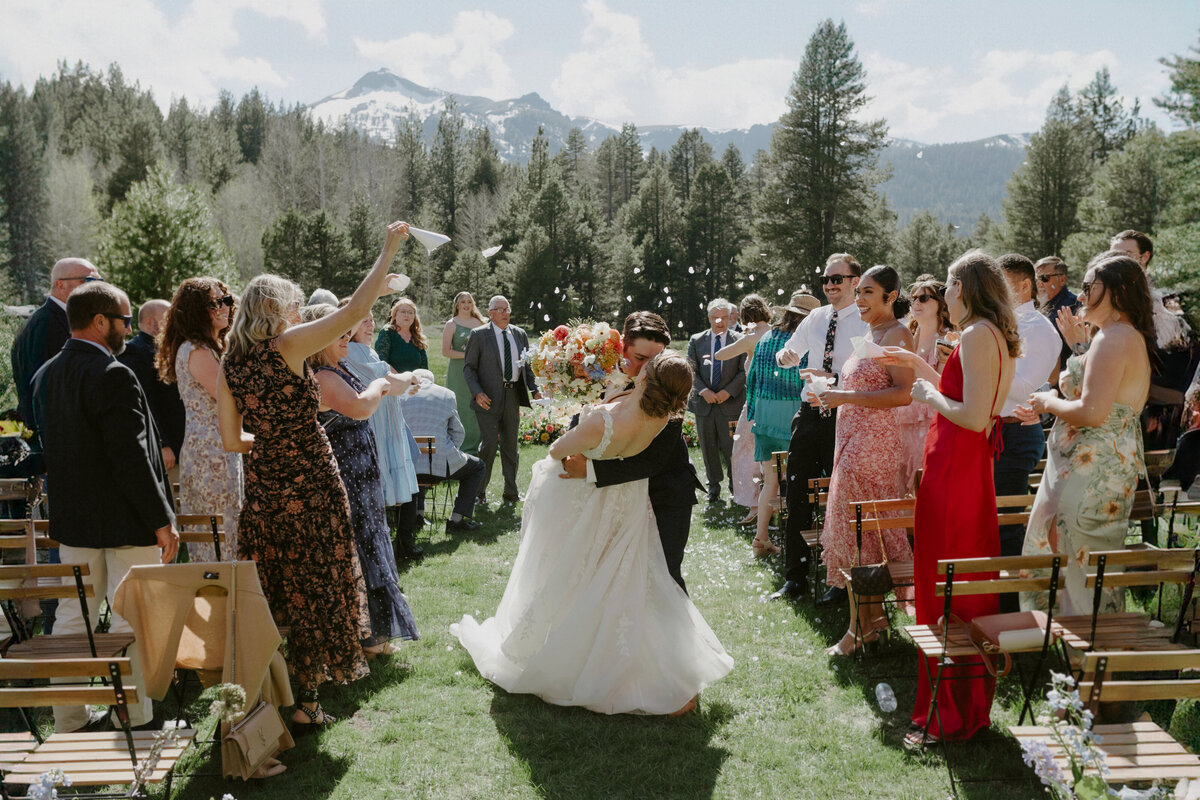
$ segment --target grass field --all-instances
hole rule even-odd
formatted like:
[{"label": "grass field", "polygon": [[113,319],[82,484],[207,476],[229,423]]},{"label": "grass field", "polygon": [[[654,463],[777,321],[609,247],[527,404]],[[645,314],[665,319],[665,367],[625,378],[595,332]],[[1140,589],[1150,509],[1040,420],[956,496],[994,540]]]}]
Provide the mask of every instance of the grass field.
[{"label": "grass field", "polygon": [[[444,530],[425,528],[427,559],[403,569],[402,585],[418,620],[422,638],[357,685],[324,690],[323,703],[340,721],[322,734],[304,738],[282,758],[290,767],[284,775],[259,783],[232,783],[201,775],[183,778],[177,797],[200,800],[230,792],[238,798],[608,798],[618,797],[723,798],[942,798],[950,791],[941,755],[910,756],[900,747],[914,697],[916,658],[913,647],[896,642],[862,666],[844,658],[828,659],[822,651],[847,628],[847,609],[818,610],[809,602],[794,605],[765,599],[781,583],[778,561],[757,562],[750,556],[749,535],[735,529],[740,508],[697,505],[684,567],[691,596],[737,664],[731,674],[704,692],[699,713],[676,719],[602,715],[549,705],[529,696],[509,695],[483,680],[447,628],[465,613],[486,618],[498,604],[518,546],[519,509],[504,504],[476,514],[485,527],[474,535],[448,536]],[[965,785],[959,796],[992,800],[1040,796],[1014,742],[998,732],[1015,720],[1020,688],[1008,678],[1000,684],[991,735],[958,750],[959,773],[968,777],[1016,777],[1016,782]],[[882,680],[895,687],[900,709],[885,715],[875,702],[875,685]],[[184,771],[213,772],[218,766],[205,749],[185,761]],[[545,447],[525,447],[521,453],[522,486]],[[435,341],[430,346],[434,371],[443,376],[446,366]],[[204,697],[191,705],[198,715],[207,707]]]}]

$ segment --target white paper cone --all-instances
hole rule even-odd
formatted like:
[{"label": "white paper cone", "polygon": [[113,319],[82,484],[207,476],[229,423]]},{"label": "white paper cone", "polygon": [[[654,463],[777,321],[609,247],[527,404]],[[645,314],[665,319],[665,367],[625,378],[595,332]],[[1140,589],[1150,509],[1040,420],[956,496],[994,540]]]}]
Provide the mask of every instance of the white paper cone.
[{"label": "white paper cone", "polygon": [[426,248],[427,252],[431,254],[434,250],[450,241],[450,237],[442,234],[410,226],[409,233]]},{"label": "white paper cone", "polygon": [[483,250],[482,254],[484,258],[489,258],[497,254],[502,249],[502,245],[497,245],[495,246],[489,247]]}]

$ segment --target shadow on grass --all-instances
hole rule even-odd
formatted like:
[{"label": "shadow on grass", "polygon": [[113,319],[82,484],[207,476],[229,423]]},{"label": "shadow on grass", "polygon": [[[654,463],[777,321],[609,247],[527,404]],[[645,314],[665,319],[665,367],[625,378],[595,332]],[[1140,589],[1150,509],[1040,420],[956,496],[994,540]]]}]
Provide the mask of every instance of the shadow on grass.
[{"label": "shadow on grass", "polygon": [[529,768],[531,783],[545,799],[627,796],[697,798],[711,797],[723,764],[730,752],[710,743],[730,719],[733,710],[721,703],[701,703],[701,711],[678,718],[597,714],[583,709],[554,706],[528,695],[511,695],[496,688],[490,712],[511,753]]}]

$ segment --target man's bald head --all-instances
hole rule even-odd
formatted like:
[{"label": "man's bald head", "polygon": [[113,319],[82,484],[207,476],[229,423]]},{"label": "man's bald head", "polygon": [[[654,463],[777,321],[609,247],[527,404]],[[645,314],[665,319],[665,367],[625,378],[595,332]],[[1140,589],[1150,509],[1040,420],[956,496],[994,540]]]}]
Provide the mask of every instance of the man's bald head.
[{"label": "man's bald head", "polygon": [[165,314],[170,307],[170,303],[162,299],[151,299],[141,305],[138,315],[138,328],[151,336],[157,337],[160,332]]},{"label": "man's bald head", "polygon": [[64,303],[73,291],[85,283],[85,278],[100,278],[99,270],[87,259],[71,257],[59,260],[53,267],[51,273],[51,295]]}]

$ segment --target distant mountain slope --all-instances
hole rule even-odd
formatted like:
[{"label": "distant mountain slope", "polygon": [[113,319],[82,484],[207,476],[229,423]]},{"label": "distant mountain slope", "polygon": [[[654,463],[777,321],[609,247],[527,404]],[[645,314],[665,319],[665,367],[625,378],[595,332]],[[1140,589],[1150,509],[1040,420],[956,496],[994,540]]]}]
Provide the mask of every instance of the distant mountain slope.
[{"label": "distant mountain slope", "polygon": [[[892,166],[893,176],[882,186],[903,225],[920,209],[930,208],[943,219],[959,226],[963,235],[971,230],[982,212],[999,219],[1005,182],[1023,160],[1027,135],[1003,135],[973,142],[933,145],[893,139],[882,154],[881,163]],[[452,93],[419,85],[388,70],[382,69],[363,75],[353,86],[310,105],[310,112],[330,125],[347,124],[373,137],[394,142],[398,123],[411,112],[421,119],[427,140],[432,140],[444,101]],[[619,132],[619,127],[585,117],[573,117],[559,112],[535,92],[503,101],[462,94],[454,95],[467,127],[488,126],[501,158],[512,163],[526,163],[539,126],[543,128],[553,154],[561,150],[572,127],[580,128],[593,148],[606,137]],[[768,150],[776,123],[752,125],[749,129],[715,130],[700,128],[701,134],[719,157],[729,143],[735,144],[749,163],[759,150]],[[654,147],[666,154],[687,126],[638,126],[645,152]]]},{"label": "distant mountain slope", "polygon": [[880,186],[899,217],[898,222],[901,227],[918,211],[929,208],[945,221],[960,226],[960,234],[970,233],[982,212],[999,221],[1006,181],[1023,161],[1029,138],[1027,134],[997,136],[971,142],[927,145],[905,140],[893,140],[881,155],[881,163],[892,165],[892,178]]}]

